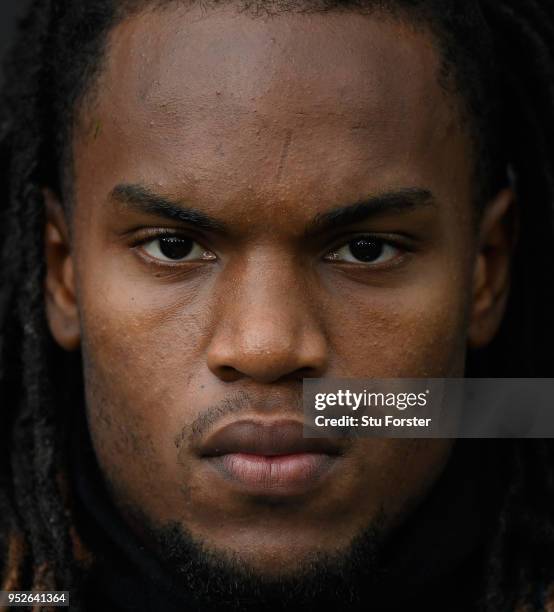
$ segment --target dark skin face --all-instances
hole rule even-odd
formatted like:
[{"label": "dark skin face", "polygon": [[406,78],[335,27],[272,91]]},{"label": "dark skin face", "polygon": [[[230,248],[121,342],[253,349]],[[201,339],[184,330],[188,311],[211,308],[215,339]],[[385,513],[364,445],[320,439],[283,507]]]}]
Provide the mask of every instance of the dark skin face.
[{"label": "dark skin face", "polygon": [[[211,551],[233,554],[265,576],[295,571],[316,552],[339,554],[377,518],[383,535],[401,522],[435,482],[449,456],[451,441],[366,439],[349,444],[334,466],[303,491],[290,491],[278,481],[256,492],[216,470],[198,452],[198,439],[242,419],[262,424],[301,419],[302,377],[462,377],[467,346],[484,346],[493,338],[502,316],[509,283],[509,238],[504,222],[513,195],[505,190],[489,203],[475,230],[472,203],[474,184],[471,140],[461,127],[459,105],[437,82],[440,63],[431,35],[383,17],[348,14],[283,15],[270,19],[254,18],[229,8],[210,11],[174,9],[132,16],[114,29],[103,71],[80,115],[74,138],[74,202],[70,220],[55,197],[47,190],[47,310],[51,332],[62,347],[84,353],[87,415],[97,457],[117,504],[141,539],[148,539],[135,507],[156,527],[174,521]],[[325,224],[326,214],[363,202],[365,218],[337,216],[333,225]],[[370,260],[360,260],[351,244],[362,236],[371,236]],[[187,211],[181,219],[164,216],[169,204]]]}]

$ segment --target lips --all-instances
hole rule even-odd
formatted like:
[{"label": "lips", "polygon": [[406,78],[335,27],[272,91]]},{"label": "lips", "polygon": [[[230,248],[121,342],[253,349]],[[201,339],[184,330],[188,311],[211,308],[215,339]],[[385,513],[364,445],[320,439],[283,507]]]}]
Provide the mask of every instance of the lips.
[{"label": "lips", "polygon": [[268,456],[288,455],[300,453],[320,453],[332,455],[340,454],[341,450],[340,445],[331,439],[311,438],[303,438],[303,425],[297,421],[282,421],[266,424],[250,420],[235,422],[217,431],[207,438],[205,442],[199,446],[201,456],[221,456],[226,454],[239,453]]},{"label": "lips", "polygon": [[303,438],[303,425],[297,421],[281,421],[270,423],[248,420],[232,423],[215,432],[196,447],[196,453],[211,465],[221,477],[247,492],[255,494],[289,495],[300,494],[316,486],[340,458],[342,449],[338,441],[329,439]]}]

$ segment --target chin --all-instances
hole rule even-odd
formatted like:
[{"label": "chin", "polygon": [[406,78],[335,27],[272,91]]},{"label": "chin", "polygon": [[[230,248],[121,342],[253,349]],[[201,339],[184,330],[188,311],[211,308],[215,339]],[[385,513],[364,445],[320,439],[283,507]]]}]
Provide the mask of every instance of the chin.
[{"label": "chin", "polygon": [[194,536],[181,525],[175,523],[151,530],[159,558],[169,561],[172,568],[180,573],[190,573],[192,567],[203,568],[207,571],[217,571],[232,577],[246,576],[264,582],[296,580],[302,575],[306,579],[311,575],[349,571],[361,565],[370,568],[377,557],[384,534],[379,520],[345,541],[330,541],[328,533],[313,532],[308,535],[293,530],[289,533],[282,529],[269,533],[262,533],[238,528],[222,541]]}]

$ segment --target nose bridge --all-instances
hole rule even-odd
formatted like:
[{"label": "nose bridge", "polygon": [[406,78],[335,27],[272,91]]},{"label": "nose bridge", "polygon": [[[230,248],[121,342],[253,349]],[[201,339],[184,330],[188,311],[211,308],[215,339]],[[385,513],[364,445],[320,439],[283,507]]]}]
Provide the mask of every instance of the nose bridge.
[{"label": "nose bridge", "polygon": [[260,331],[260,341],[267,341],[274,343],[277,338],[281,338],[284,343],[287,338],[296,334],[301,326],[301,321],[307,319],[305,298],[300,291],[301,284],[292,262],[281,259],[281,263],[277,263],[277,258],[265,258],[256,264],[252,261],[248,272],[238,285],[238,298],[245,310],[243,314],[239,319],[242,331],[247,337],[256,330],[249,323],[248,319],[257,319],[262,325]]},{"label": "nose bridge", "polygon": [[234,276],[232,289],[225,301],[226,318],[235,342],[240,342],[243,350],[261,351],[268,350],[273,351],[291,349],[298,343],[300,331],[309,324],[310,316],[303,284],[292,258],[279,253],[269,254],[250,257],[241,274]]},{"label": "nose bridge", "polygon": [[314,376],[325,367],[327,350],[322,327],[310,305],[308,281],[304,273],[291,256],[281,253],[266,253],[251,256],[228,275],[219,292],[217,326],[210,345],[208,358],[210,369],[220,375],[223,367],[228,373],[230,369],[250,377],[269,381],[298,370],[310,370]]}]

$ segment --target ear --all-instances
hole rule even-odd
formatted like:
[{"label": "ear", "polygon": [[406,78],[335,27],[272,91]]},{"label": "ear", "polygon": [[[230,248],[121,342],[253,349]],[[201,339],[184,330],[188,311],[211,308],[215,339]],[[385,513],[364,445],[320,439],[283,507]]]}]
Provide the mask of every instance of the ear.
[{"label": "ear", "polygon": [[69,351],[79,348],[80,344],[80,325],[77,306],[74,276],[74,263],[71,255],[69,228],[61,202],[51,190],[43,189],[43,195],[45,200],[46,210],[45,241],[45,254],[47,267],[45,289],[46,311],[50,331],[57,342],[61,347]]},{"label": "ear", "polygon": [[510,287],[511,263],[517,236],[517,223],[515,201],[515,195],[512,189],[506,188],[499,192],[496,197],[487,204],[480,221],[478,251],[474,267],[473,290],[468,339],[470,348],[482,348],[491,342],[498,330],[504,314]]}]

